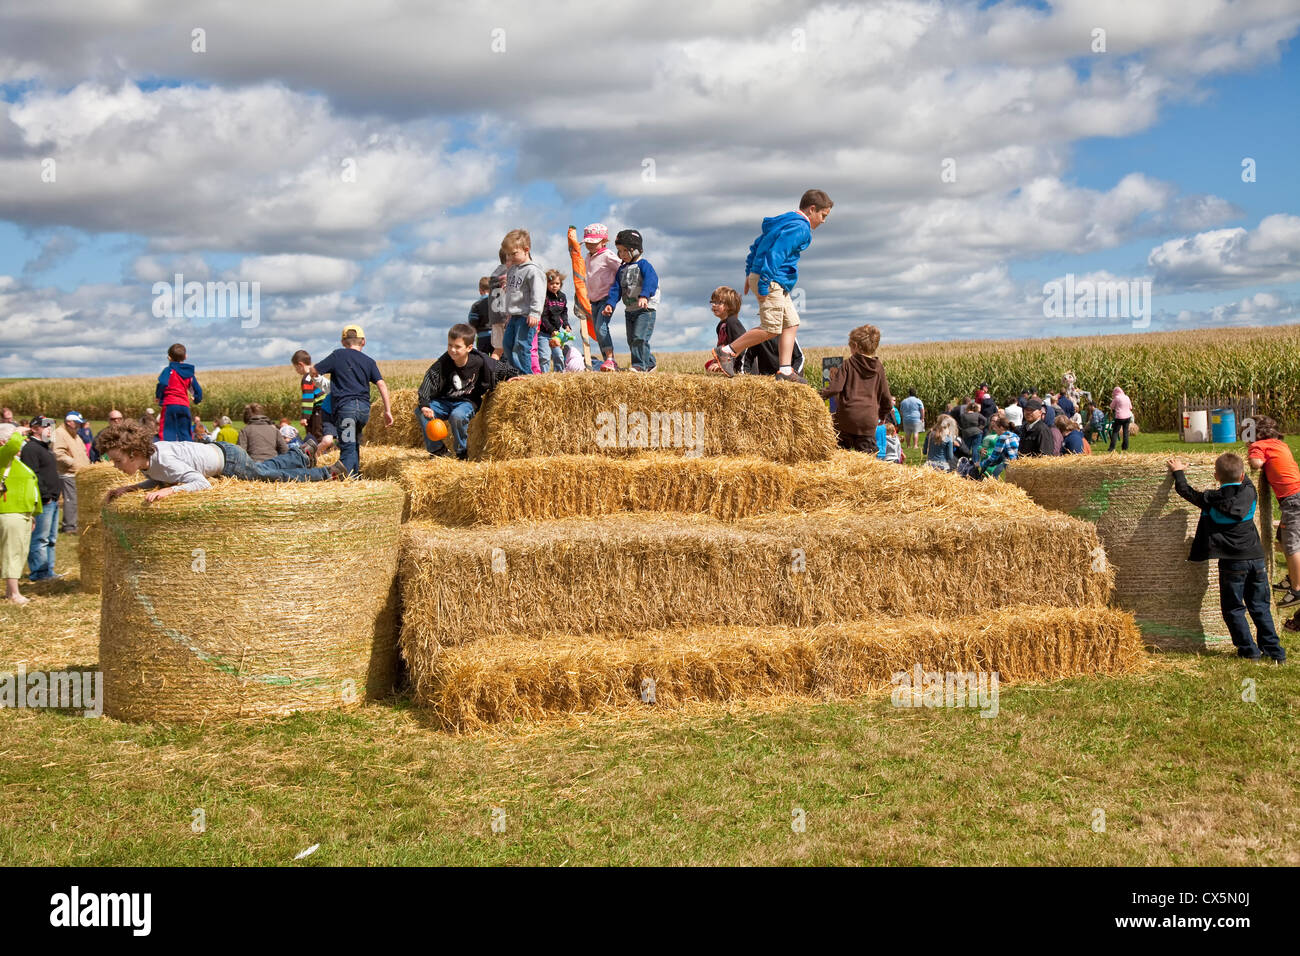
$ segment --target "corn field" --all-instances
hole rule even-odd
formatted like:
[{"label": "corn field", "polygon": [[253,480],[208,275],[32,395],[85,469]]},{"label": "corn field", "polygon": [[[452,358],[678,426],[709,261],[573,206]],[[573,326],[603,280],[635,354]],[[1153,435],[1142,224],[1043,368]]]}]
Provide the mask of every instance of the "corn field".
[{"label": "corn field", "polygon": [[[1104,402],[1115,384],[1121,385],[1133,400],[1136,420],[1147,429],[1175,430],[1180,395],[1257,393],[1260,410],[1293,429],[1300,426],[1300,325],[1267,328],[1219,329],[1092,337],[883,345],[880,352],[894,394],[901,399],[911,386],[931,411],[947,406],[955,396],[967,396],[982,382],[989,382],[999,403],[1005,405],[1023,389],[1057,390],[1064,370],[1074,370],[1078,386]],[[0,405],[11,407],[20,419],[41,413],[57,418],[74,409],[90,419],[103,420],[111,407],[132,416],[153,405],[156,371],[145,375],[79,379],[32,379],[0,385]],[[297,378],[289,366],[229,371],[207,371],[199,364],[198,373],[206,398],[198,408],[205,420],[224,413],[237,419],[246,403],[261,402],[273,418],[297,416]],[[425,360],[387,360],[377,357],[389,388],[417,387],[429,363]],[[664,352],[657,356],[661,372],[703,373],[706,352]],[[807,378],[818,383],[822,357],[847,354],[847,346],[805,349]]]}]

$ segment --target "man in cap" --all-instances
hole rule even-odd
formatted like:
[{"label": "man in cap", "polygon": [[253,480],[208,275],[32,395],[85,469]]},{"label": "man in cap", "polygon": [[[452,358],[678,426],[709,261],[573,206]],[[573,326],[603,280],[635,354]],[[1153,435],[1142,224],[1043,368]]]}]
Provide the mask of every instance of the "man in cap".
[{"label": "man in cap", "polygon": [[36,516],[29,547],[28,560],[31,582],[59,577],[54,572],[58,528],[59,498],[62,488],[56,459],[51,448],[52,434],[55,422],[49,418],[38,416],[31,420],[29,437],[20,450],[20,459],[36,474],[43,511]]},{"label": "man in cap", "polygon": [[78,524],[76,474],[91,463],[78,429],[86,422],[77,411],[69,411],[65,417],[63,428],[56,429],[52,443],[53,450],[56,460],[64,505],[61,533],[77,534]]}]

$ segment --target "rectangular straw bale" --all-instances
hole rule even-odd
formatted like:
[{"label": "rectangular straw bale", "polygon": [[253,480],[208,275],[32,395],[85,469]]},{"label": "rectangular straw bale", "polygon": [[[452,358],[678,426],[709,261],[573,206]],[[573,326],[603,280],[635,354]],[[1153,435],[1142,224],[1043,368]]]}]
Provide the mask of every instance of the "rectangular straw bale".
[{"label": "rectangular straw bale", "polygon": [[470,459],[512,459],[561,454],[597,454],[623,457],[650,450],[676,455],[726,455],[762,458],[784,462],[825,461],[837,447],[827,408],[812,388],[753,376],[733,378],[659,373],[558,374],[522,376],[499,385],[470,423],[469,454]]},{"label": "rectangular straw bale", "polygon": [[[699,516],[652,513],[481,527],[472,532],[413,522],[404,527],[401,567],[403,606],[402,645],[413,674],[425,673],[438,650],[493,633],[533,636],[545,629],[580,634],[628,634],[654,628],[709,625],[740,618],[754,625],[792,626],[910,614],[947,617],[1024,602],[1040,592],[1062,606],[1104,606],[1110,583],[1110,574],[1094,565],[1097,532],[1090,524],[1042,511],[1023,515],[1009,508],[1005,514],[971,518],[934,518],[924,513],[882,517],[816,512],[725,523]],[[1052,576],[1041,572],[1050,557]]]},{"label": "rectangular straw bale", "polygon": [[[1006,472],[1006,480],[1024,489],[1039,505],[1094,523],[1116,573],[1115,604],[1133,612],[1148,641],[1166,648],[1192,648],[1230,640],[1219,605],[1217,561],[1189,562],[1187,558],[1200,513],[1176,493],[1166,464],[1171,454],[1129,454],[1030,458],[1011,463]],[[1178,454],[1185,464],[1188,483],[1199,489],[1218,486],[1213,473],[1214,454]],[[1257,525],[1271,532],[1271,500],[1262,493],[1256,515]]]},{"label": "rectangular straw bale", "polygon": [[709,457],[687,458],[652,453],[621,459],[597,455],[573,455],[497,461],[458,462],[414,452],[402,459],[382,450],[385,463],[370,470],[363,455],[362,470],[367,477],[388,477],[402,484],[407,493],[410,519],[462,526],[653,511],[708,515],[723,521],[771,513],[837,509],[905,514],[923,510],[949,516],[976,516],[1011,505],[1031,514],[1038,509],[1021,489],[999,482],[976,483],[928,469],[905,469],[859,453],[838,452],[827,461],[792,465],[752,458]]},{"label": "rectangular straw bale", "polygon": [[414,417],[418,402],[418,391],[414,389],[390,389],[389,394],[394,423],[390,428],[384,426],[382,401],[373,401],[369,418],[362,432],[363,445],[383,445],[414,448],[424,448],[422,429]]},{"label": "rectangular straw bale", "polygon": [[889,688],[896,674],[921,672],[996,672],[1000,682],[1047,681],[1082,675],[1130,673],[1146,665],[1141,636],[1130,614],[1114,609],[1039,606],[1014,606],[956,619],[915,616],[829,624],[808,628],[705,627],[650,631],[623,638],[547,634],[533,640],[502,634],[442,651],[416,685],[416,703],[430,709],[444,728],[460,732],[498,723],[653,709],[644,697],[652,685],[654,709],[675,709],[697,702],[721,702],[770,698],[843,698]]}]

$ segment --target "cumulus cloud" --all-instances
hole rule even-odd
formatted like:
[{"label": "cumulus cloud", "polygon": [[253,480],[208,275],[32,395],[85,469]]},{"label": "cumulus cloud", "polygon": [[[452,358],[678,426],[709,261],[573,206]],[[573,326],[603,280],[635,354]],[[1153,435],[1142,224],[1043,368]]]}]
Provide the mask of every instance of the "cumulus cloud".
[{"label": "cumulus cloud", "polygon": [[1148,262],[1161,282],[1189,289],[1233,288],[1256,283],[1284,283],[1300,280],[1300,216],[1277,214],[1265,217],[1254,231],[1243,228],[1213,230],[1164,242],[1150,252]]}]

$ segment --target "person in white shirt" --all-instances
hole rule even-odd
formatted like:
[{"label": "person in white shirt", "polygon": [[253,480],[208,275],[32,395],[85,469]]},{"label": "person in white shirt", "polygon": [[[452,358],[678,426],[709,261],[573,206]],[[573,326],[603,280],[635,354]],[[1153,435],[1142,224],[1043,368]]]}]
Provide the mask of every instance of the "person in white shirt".
[{"label": "person in white shirt", "polygon": [[329,467],[315,467],[316,445],[310,438],[298,448],[262,462],[254,462],[239,445],[218,441],[208,444],[193,442],[150,441],[150,433],[137,422],[121,422],[107,427],[101,434],[101,447],[113,465],[128,475],[143,471],[145,480],[113,489],[104,497],[107,502],[136,489],[146,491],[146,502],[153,502],[180,492],[199,492],[211,489],[209,478],[220,476],[257,481],[309,481],[342,480],[346,472],[340,461]]},{"label": "person in white shirt", "polygon": [[1017,403],[1013,402],[1003,410],[1011,426],[1018,429],[1023,425],[1023,410]]}]

